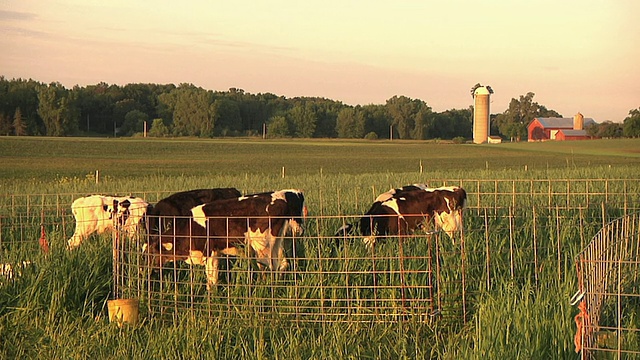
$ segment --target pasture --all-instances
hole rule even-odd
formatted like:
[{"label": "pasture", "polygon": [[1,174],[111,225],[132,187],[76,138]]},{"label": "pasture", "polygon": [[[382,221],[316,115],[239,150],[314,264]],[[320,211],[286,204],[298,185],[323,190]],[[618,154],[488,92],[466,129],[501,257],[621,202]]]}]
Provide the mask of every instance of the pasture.
[{"label": "pasture", "polygon": [[[20,276],[0,284],[0,358],[247,358],[338,359],[349,358],[575,358],[573,339],[577,309],[568,302],[577,287],[574,258],[605,222],[640,207],[640,140],[605,140],[576,142],[484,145],[391,141],[219,139],[120,139],[0,138],[1,262],[29,260],[35,264],[22,269]],[[251,297],[236,305],[234,315],[207,317],[197,310],[169,321],[144,310],[139,326],[120,329],[107,321],[106,300],[113,298],[111,235],[94,236],[73,253],[63,249],[73,230],[69,210],[72,198],[92,193],[135,194],[154,202],[171,192],[202,187],[235,187],[245,193],[288,188],[304,189],[316,246],[309,248],[317,254],[339,222],[333,216],[355,217],[365,211],[377,194],[390,188],[423,181],[433,186],[460,185],[468,189],[470,205],[465,215],[465,250],[441,239],[442,289],[447,295],[466,290],[464,308],[456,296],[441,320],[427,321],[420,317],[391,316],[360,321],[348,317],[329,321],[297,322],[283,316],[256,316]],[[385,262],[394,267],[390,254],[397,253],[397,244],[388,243],[380,249],[382,261],[375,265],[357,243],[347,265],[338,257],[324,255],[306,259],[333,269],[323,274],[342,274],[347,267],[363,273]],[[37,246],[41,223],[46,223],[51,252],[44,256]],[[349,291],[336,286],[333,298],[335,304],[347,303]],[[298,290],[312,291],[318,279],[309,276]],[[365,293],[366,280],[356,279],[349,284]],[[11,227],[7,224],[17,219],[33,226]],[[222,294],[209,295],[203,295],[229,302]],[[414,252],[425,253],[419,246],[405,250]],[[406,266],[421,267],[415,261]],[[202,277],[203,268],[194,269]]]}]

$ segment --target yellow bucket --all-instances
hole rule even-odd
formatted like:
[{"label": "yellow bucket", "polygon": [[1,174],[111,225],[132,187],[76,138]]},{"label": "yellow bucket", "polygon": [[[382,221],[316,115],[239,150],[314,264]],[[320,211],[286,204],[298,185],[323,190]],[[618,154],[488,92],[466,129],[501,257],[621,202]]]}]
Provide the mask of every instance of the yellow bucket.
[{"label": "yellow bucket", "polygon": [[138,299],[117,299],[113,300],[108,300],[107,305],[108,305],[109,321],[117,323],[121,328],[124,323],[132,325],[136,325],[138,323],[139,307],[139,303]]}]

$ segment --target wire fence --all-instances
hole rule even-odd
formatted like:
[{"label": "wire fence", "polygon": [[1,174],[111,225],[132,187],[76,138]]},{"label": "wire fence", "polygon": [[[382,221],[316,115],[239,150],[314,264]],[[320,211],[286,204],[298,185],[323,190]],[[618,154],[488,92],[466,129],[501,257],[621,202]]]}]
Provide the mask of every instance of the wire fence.
[{"label": "wire fence", "polygon": [[[134,242],[116,241],[121,245],[115,259],[116,268],[115,291],[125,297],[137,297],[145,300],[150,313],[161,316],[183,316],[185,311],[210,316],[255,316],[308,322],[329,321],[347,321],[396,319],[401,316],[418,315],[427,318],[440,315],[442,298],[436,297],[436,289],[460,292],[460,280],[446,284],[438,283],[437,274],[442,263],[435,261],[440,235],[410,236],[387,238],[372,248],[367,247],[358,237],[327,235],[338,227],[326,225],[330,223],[338,224],[347,221],[346,217],[309,217],[305,222],[307,236],[285,238],[285,251],[290,268],[278,272],[259,269],[255,258],[250,256],[222,257],[220,285],[208,288],[204,267],[177,262],[165,265],[159,272],[145,264],[143,254],[139,253],[140,246]],[[457,306],[451,306],[449,311],[461,313]]]},{"label": "wire fence", "polygon": [[492,291],[506,279],[519,284],[532,283],[543,286],[550,281],[564,281],[572,273],[573,257],[599,230],[604,219],[608,219],[607,206],[602,204],[586,208],[485,208],[465,213],[465,229],[452,240],[444,233],[427,230],[411,235],[381,237],[374,248],[367,247],[359,236],[335,236],[335,232],[341,225],[355,222],[358,217],[336,216],[308,217],[305,223],[307,230],[304,236],[286,238],[286,256],[291,263],[287,271],[274,272],[257,269],[257,259],[250,256],[221,257],[221,283],[209,289],[204,266],[176,262],[165,264],[160,272],[148,266],[140,250],[145,240],[116,242],[114,290],[118,297],[141,298],[151,316],[176,319],[186,313],[194,316],[247,317],[258,315],[262,318],[284,319],[303,322],[376,320],[387,321],[414,315],[427,322],[437,319],[454,324],[464,324],[474,311],[477,296],[483,291]]},{"label": "wire fence", "polygon": [[[504,280],[523,284],[529,282],[542,286],[549,281],[565,281],[574,270],[574,257],[609,221],[639,210],[640,181],[636,179],[500,180],[439,180],[443,185],[459,185],[467,190],[469,206],[464,214],[464,231],[453,240],[438,232],[423,231],[409,236],[389,237],[369,249],[358,237],[334,237],[336,230],[344,224],[356,222],[378,193],[375,189],[350,190],[349,194],[322,186],[305,192],[307,202],[317,215],[306,218],[304,236],[286,238],[286,254],[290,262],[289,270],[278,272],[260,270],[251,256],[221,256],[219,284],[208,288],[205,267],[179,261],[166,264],[160,271],[154,271],[145,263],[141,248],[147,239],[144,233],[128,242],[124,234],[107,238],[113,249],[113,298],[138,297],[149,316],[173,319],[186,315],[209,317],[269,318],[303,322],[363,321],[386,321],[409,317],[417,317],[426,321],[446,321],[461,327],[474,312],[479,293],[496,288]],[[0,197],[0,263],[32,261],[41,250],[43,237],[52,246],[65,246],[76,225],[69,207],[78,194],[21,194]],[[172,193],[151,191],[129,193],[153,203]]]},{"label": "wire fence", "polygon": [[578,305],[579,313],[575,318],[577,329],[575,341],[576,350],[581,350],[581,358],[601,358],[605,356],[612,356],[619,359],[640,357],[640,291],[640,218],[640,213],[633,213],[614,220],[605,225],[577,257],[576,266],[579,290],[572,301]]}]

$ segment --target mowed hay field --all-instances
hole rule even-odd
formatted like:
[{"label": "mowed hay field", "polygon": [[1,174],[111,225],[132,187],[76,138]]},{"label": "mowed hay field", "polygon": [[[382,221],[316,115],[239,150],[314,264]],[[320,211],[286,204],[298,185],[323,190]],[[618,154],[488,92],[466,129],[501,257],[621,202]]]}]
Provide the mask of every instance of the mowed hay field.
[{"label": "mowed hay field", "polygon": [[[290,359],[501,358],[551,359],[576,357],[573,344],[575,308],[568,301],[577,288],[572,260],[581,249],[581,240],[574,231],[566,231],[562,267],[541,263],[540,279],[493,276],[491,286],[477,286],[465,323],[426,322],[412,317],[385,322],[327,322],[302,324],[248,316],[244,319],[184,317],[172,323],[145,316],[138,326],[120,328],[108,322],[106,301],[112,298],[113,279],[110,235],[94,236],[73,253],[64,249],[73,224],[66,224],[60,231],[48,233],[51,251],[47,256],[38,253],[28,258],[34,263],[13,279],[0,282],[0,358],[110,359],[114,358],[155,359],[286,358]],[[54,194],[66,199],[93,193],[120,194],[159,194],[196,188],[235,187],[245,193],[291,188],[304,189],[311,215],[361,215],[378,193],[406,184],[425,182],[432,186],[474,184],[472,180],[508,180],[625,179],[625,201],[637,209],[640,196],[640,139],[483,145],[404,141],[216,139],[212,140],[186,139],[18,138],[0,138],[0,216],[11,218],[12,199],[20,199],[27,195]],[[13,258],[11,241],[24,241],[20,231],[2,233],[0,262]],[[485,239],[468,235],[467,245],[483,248]],[[470,207],[482,197],[475,186],[470,189]],[[610,212],[620,211],[625,206],[611,198]],[[481,217],[468,215],[469,227],[482,222]],[[582,224],[596,231],[603,221],[595,217],[594,224]],[[515,198],[515,209],[530,207]],[[70,211],[70,202],[59,205]]]}]

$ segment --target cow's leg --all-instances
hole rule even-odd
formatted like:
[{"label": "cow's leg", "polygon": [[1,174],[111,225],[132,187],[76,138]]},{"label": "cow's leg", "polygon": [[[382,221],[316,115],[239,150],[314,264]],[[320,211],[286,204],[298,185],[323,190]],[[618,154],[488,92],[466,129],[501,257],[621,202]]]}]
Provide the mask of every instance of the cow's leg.
[{"label": "cow's leg", "polygon": [[227,262],[227,277],[226,275],[227,282],[230,282],[231,270],[231,263],[229,260],[229,256],[232,256],[237,257],[241,255],[241,251],[237,250],[239,249],[235,247],[231,247],[224,249],[219,253],[222,254],[227,255],[225,258]]},{"label": "cow's leg", "polygon": [[[289,266],[288,262],[285,256],[283,245],[283,238],[279,236],[268,236],[266,240],[268,245],[264,250],[261,257],[262,261],[266,262],[265,266],[272,271],[277,271],[286,270]],[[260,262],[257,263],[260,265]]]},{"label": "cow's leg", "polygon": [[92,233],[98,230],[97,220],[92,217],[85,217],[81,215],[76,217],[76,224],[74,233],[68,241],[68,249],[73,249],[80,246],[81,242],[86,238]]},{"label": "cow's leg", "polygon": [[69,240],[68,238],[68,243],[67,247],[70,251],[71,250],[77,247],[81,244],[82,240],[82,236],[81,236],[76,233],[74,233],[74,234]]},{"label": "cow's leg", "polygon": [[375,245],[378,232],[378,224],[380,220],[379,220],[372,216],[367,219],[369,224],[369,230],[367,235],[363,238],[363,242],[368,249],[371,249]]},{"label": "cow's leg", "polygon": [[219,257],[217,252],[213,252],[210,256],[206,258],[205,263],[205,272],[207,279],[207,290],[211,290],[211,287],[217,285],[219,272]]},{"label": "cow's leg", "polygon": [[272,269],[279,271],[283,271],[288,269],[289,265],[288,261],[285,256],[285,250],[283,244],[283,239],[279,236],[275,241],[272,250],[271,254],[272,260],[271,259]]}]

